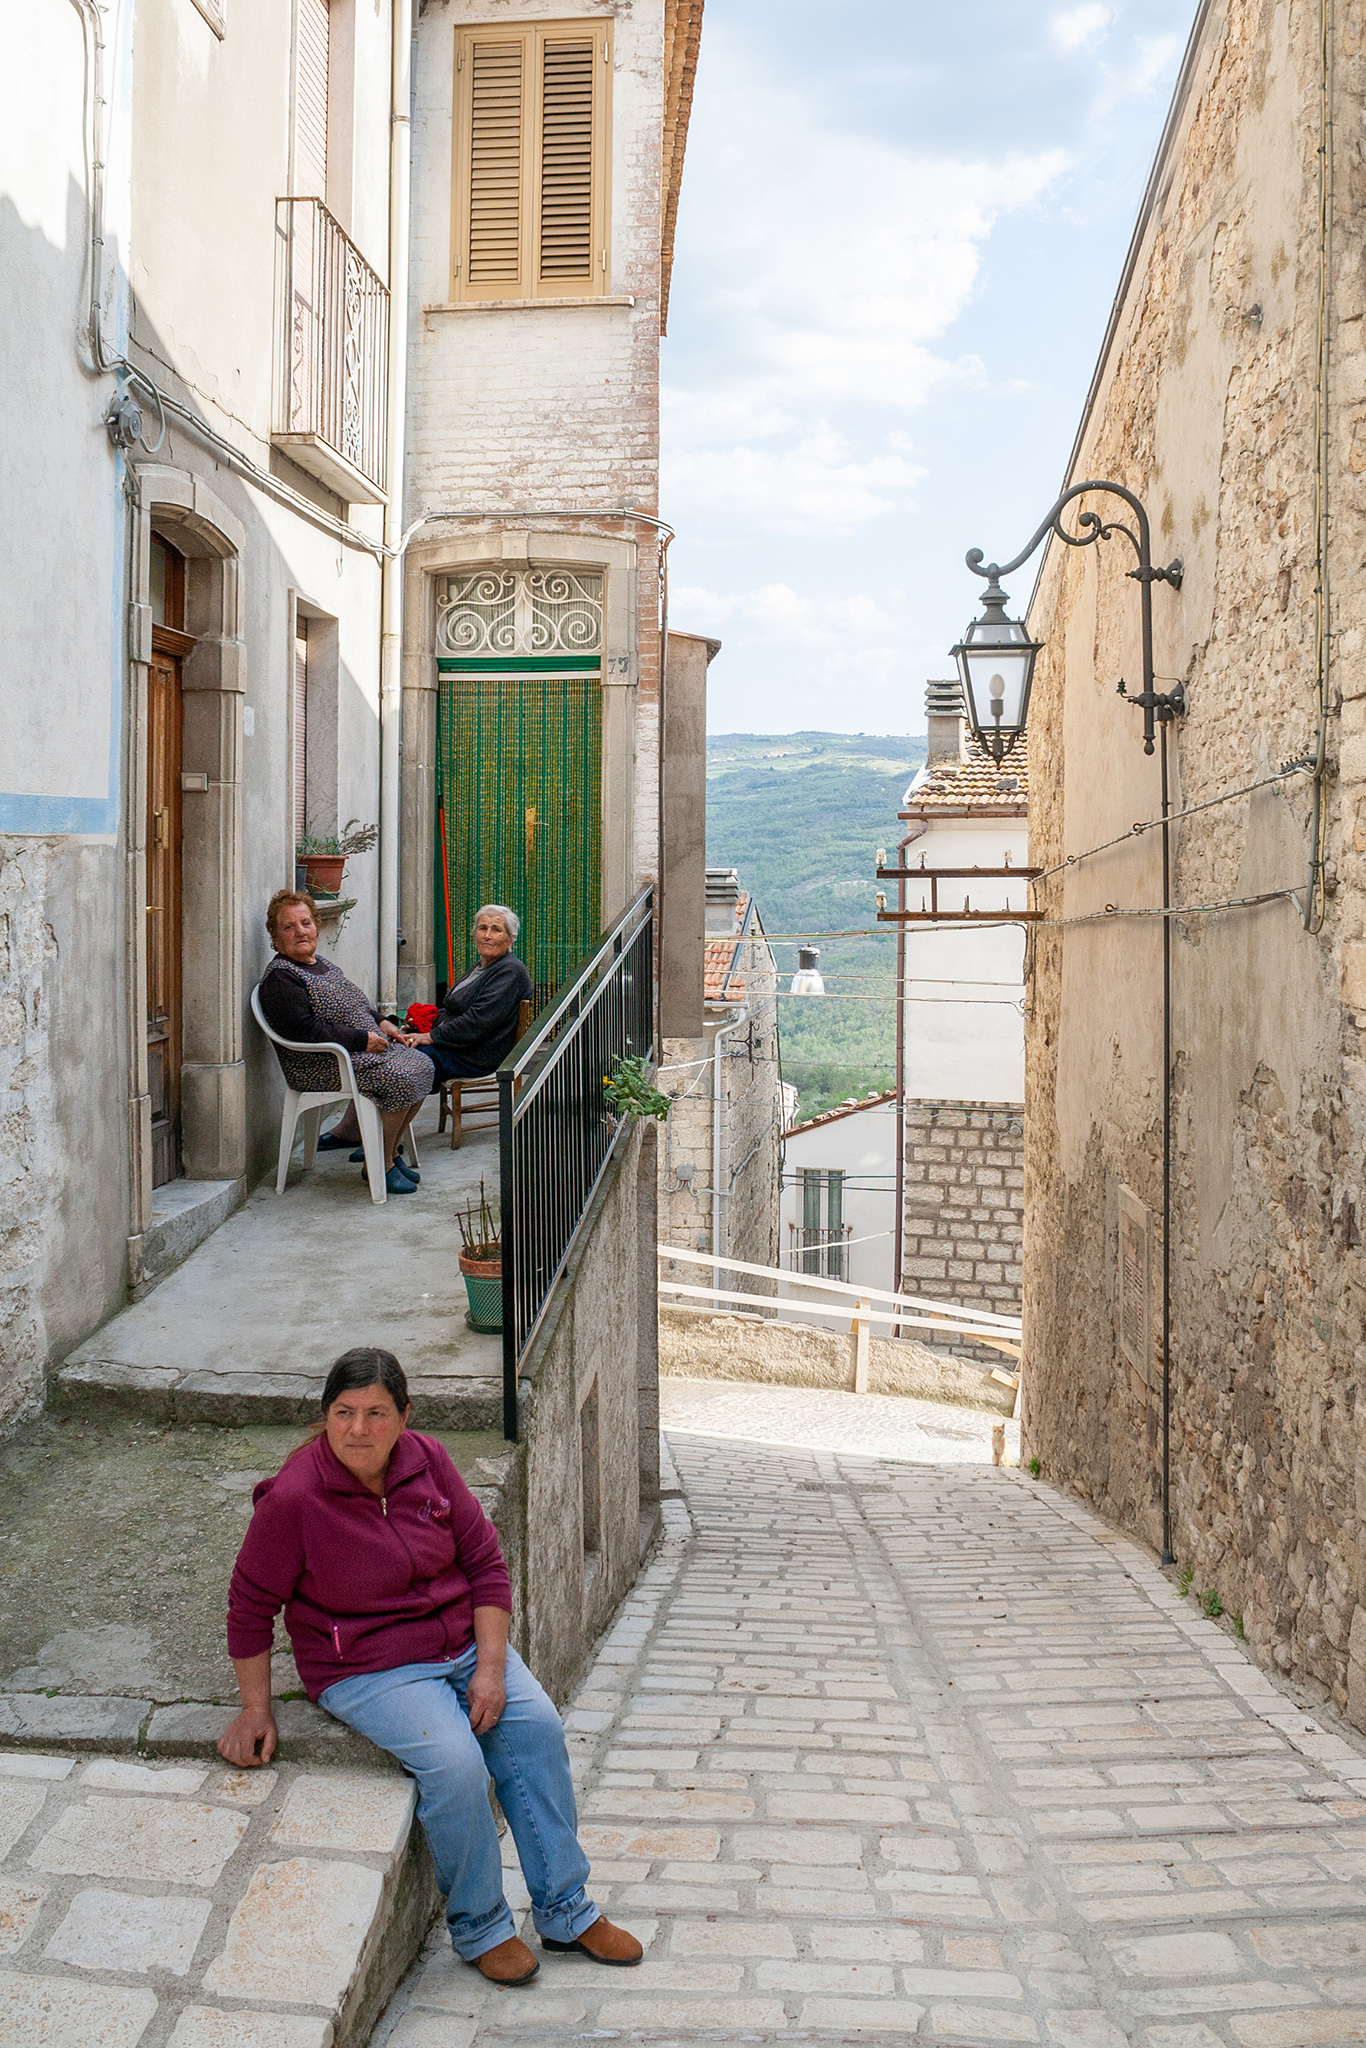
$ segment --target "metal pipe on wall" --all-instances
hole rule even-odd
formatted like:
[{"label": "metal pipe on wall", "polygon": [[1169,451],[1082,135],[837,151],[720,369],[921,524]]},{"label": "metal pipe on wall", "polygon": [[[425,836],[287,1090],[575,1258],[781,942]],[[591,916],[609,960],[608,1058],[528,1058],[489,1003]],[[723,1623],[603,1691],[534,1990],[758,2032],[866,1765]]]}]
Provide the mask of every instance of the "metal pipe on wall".
[{"label": "metal pipe on wall", "polygon": [[389,298],[385,540],[388,550],[382,567],[379,702],[380,717],[379,864],[377,957],[379,1007],[382,1013],[398,1005],[403,593],[403,512],[408,310],[408,273],[411,166],[411,95],[413,0],[392,0],[389,213]]},{"label": "metal pipe on wall", "polygon": [[[720,1242],[722,1192],[720,1184],[722,1153],[722,1037],[748,1020],[751,1013],[749,1003],[739,1005],[737,1014],[716,1026],[712,1043],[713,1089],[713,1113],[711,1163],[711,1247],[714,1260],[723,1257]],[[719,1296],[721,1281],[720,1266],[713,1265],[713,1292]]]}]

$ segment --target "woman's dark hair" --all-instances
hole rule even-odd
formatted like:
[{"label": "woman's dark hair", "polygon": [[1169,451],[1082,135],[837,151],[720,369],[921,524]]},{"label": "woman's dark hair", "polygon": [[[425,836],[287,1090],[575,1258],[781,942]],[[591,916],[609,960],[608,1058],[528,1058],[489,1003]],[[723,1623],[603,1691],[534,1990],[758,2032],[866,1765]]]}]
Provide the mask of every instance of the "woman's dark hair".
[{"label": "woman's dark hair", "polygon": [[383,1386],[393,1400],[400,1415],[409,1407],[410,1399],[406,1378],[397,1358],[384,1348],[356,1347],[342,1354],[333,1363],[323,1389],[320,1405],[323,1417],[342,1394],[377,1384]]}]

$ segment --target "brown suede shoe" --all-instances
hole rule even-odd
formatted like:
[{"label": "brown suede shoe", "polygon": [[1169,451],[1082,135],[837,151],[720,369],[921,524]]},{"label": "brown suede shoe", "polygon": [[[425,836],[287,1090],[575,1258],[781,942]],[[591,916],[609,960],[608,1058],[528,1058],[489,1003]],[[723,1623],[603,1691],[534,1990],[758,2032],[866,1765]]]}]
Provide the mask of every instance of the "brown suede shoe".
[{"label": "brown suede shoe", "polygon": [[539,1963],[528,1946],[516,1937],[512,1937],[468,1962],[468,1966],[477,1968],[488,1981],[503,1988],[513,1988],[526,1984],[538,1973]]},{"label": "brown suede shoe", "polygon": [[576,1940],[567,1943],[541,1937],[541,1946],[549,1951],[562,1952],[581,1951],[596,1962],[619,1967],[628,1967],[639,1963],[644,1955],[641,1943],[626,1931],[615,1926],[600,1915]]}]

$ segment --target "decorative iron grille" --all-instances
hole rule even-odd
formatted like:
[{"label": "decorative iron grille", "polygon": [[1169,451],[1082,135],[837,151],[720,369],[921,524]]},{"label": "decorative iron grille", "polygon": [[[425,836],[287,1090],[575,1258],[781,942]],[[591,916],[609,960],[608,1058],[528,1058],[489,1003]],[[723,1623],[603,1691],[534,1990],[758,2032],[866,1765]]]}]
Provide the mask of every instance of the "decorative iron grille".
[{"label": "decorative iron grille", "polygon": [[654,897],[647,888],[605,934],[498,1072],[500,1117],[504,1394],[504,1436],[516,1441],[518,1376],[522,1360],[551,1303],[612,1153],[630,1124],[611,1115],[605,1099],[606,1080],[615,1056],[653,1057]]},{"label": "decorative iron grille", "polygon": [[447,656],[585,654],[600,653],[603,642],[603,578],[601,574],[554,569],[520,570],[482,569],[450,575],[437,612],[437,651]]},{"label": "decorative iron grille", "polygon": [[316,436],[379,491],[385,490],[388,323],[388,289],[322,202],[311,197],[277,200],[277,315],[281,329],[274,425],[275,434]]}]

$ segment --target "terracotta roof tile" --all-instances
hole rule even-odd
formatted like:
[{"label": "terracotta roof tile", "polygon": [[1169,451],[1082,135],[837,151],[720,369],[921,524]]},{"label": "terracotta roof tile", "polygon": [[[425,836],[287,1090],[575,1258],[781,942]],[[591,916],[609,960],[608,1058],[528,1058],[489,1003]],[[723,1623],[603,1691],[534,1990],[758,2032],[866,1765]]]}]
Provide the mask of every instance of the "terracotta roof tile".
[{"label": "terracotta roof tile", "polygon": [[746,976],[742,965],[733,975],[729,973],[750,901],[748,892],[741,892],[735,904],[733,937],[711,937],[706,940],[704,958],[704,1000],[709,1001],[728,1001],[740,999],[745,994]]},{"label": "terracotta roof tile", "polygon": [[971,753],[956,761],[941,762],[917,776],[904,795],[905,814],[916,816],[924,812],[947,811],[1026,812],[1028,793],[1027,739],[1021,737],[999,768],[973,744]]},{"label": "terracotta roof tile", "polygon": [[790,1137],[868,1109],[882,1106],[896,1100],[895,1089],[872,1094],[859,1099],[850,1099],[821,1114],[792,1125],[783,1133],[784,1137]]}]

